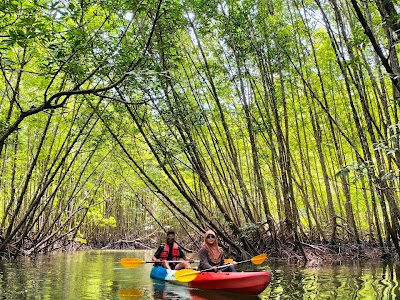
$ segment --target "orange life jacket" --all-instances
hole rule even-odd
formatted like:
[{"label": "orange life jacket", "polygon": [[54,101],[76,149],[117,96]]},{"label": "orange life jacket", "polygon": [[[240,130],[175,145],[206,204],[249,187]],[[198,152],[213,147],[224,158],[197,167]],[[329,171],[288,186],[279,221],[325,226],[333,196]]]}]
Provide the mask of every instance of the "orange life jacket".
[{"label": "orange life jacket", "polygon": [[[177,243],[173,243],[172,254],[172,260],[178,260],[180,259],[179,255],[180,255],[179,247],[178,247]],[[170,249],[169,245],[166,242],[164,245],[164,248],[160,255],[160,259],[163,260],[167,260]]]}]

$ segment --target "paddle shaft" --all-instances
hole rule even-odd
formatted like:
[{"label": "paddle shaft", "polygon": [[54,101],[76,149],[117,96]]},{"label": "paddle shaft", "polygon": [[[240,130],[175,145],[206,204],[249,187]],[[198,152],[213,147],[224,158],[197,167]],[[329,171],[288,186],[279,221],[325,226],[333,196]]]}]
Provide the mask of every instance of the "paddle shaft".
[{"label": "paddle shaft", "polygon": [[[184,261],[186,260],[173,261],[169,260],[165,261],[169,263],[173,263],[186,262]],[[193,263],[198,263],[201,261],[199,260],[193,260]],[[241,263],[250,261],[251,260],[248,260],[244,261],[238,262],[238,264]],[[144,263],[156,263],[153,261],[147,261]],[[223,266],[232,265],[232,263],[231,263],[227,264]],[[189,262],[189,261],[185,261],[187,262]]]},{"label": "paddle shaft", "polygon": [[[227,263],[229,264],[222,265],[217,267],[217,270],[227,268],[225,267],[233,266],[233,263]],[[200,271],[200,273],[209,271],[214,270],[214,267],[206,269]],[[250,259],[248,260],[246,260],[238,262],[236,263],[239,264],[249,262],[252,260]]]},{"label": "paddle shaft", "polygon": [[185,269],[179,270],[174,274],[174,276],[177,281],[184,282],[188,282],[194,280],[197,276],[197,275],[202,273],[205,272],[210,271],[227,268],[234,265],[251,261],[254,265],[259,265],[263,263],[267,256],[266,254],[261,254],[259,255],[251,258],[251,259],[238,262],[235,263],[237,264],[229,263],[219,266],[214,266],[214,267],[199,271],[194,271],[189,269]]},{"label": "paddle shaft", "polygon": [[[226,268],[230,266],[233,266],[233,263],[227,263],[229,264],[225,264],[217,267],[217,270]],[[200,273],[207,272],[215,269],[213,268],[216,266],[213,267],[199,271]]]},{"label": "paddle shaft", "polygon": [[[170,260],[166,260],[166,262],[171,263],[177,263],[184,262],[188,262],[190,261],[182,260],[176,260],[178,261]],[[144,263],[157,263],[154,261],[147,261]],[[200,262],[200,260],[195,260],[192,262],[196,263]],[[160,264],[162,262],[161,260]]]},{"label": "paddle shaft", "polygon": [[[141,259],[137,258],[122,258],[121,261],[120,261],[123,266],[128,267],[135,267],[139,266],[143,264],[150,263],[156,263],[155,261],[145,261]],[[176,263],[187,262],[191,263],[191,262],[195,263],[199,263],[201,261],[197,260],[191,260],[193,261],[187,260],[166,260],[167,263]],[[227,263],[233,261],[233,259],[228,259],[224,261]],[[162,262],[157,262],[157,263],[161,263]]]}]

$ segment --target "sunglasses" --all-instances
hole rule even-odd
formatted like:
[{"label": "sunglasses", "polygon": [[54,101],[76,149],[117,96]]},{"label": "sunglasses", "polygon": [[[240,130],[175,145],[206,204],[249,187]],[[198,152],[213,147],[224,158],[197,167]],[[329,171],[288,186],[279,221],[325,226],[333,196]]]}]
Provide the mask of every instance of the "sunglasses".
[{"label": "sunglasses", "polygon": [[212,234],[208,234],[210,235],[207,235],[206,239],[207,238],[208,239],[213,238],[217,237],[216,236]]}]

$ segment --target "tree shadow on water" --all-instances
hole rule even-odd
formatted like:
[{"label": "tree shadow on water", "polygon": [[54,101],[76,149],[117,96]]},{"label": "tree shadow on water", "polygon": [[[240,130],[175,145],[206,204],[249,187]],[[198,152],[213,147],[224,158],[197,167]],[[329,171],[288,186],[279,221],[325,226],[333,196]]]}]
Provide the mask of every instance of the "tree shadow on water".
[{"label": "tree shadow on water", "polygon": [[173,284],[167,282],[153,279],[153,295],[154,299],[161,300],[257,300],[261,299],[257,296],[241,295],[237,294],[220,292],[209,290],[205,290],[193,289],[186,286],[179,285]]}]

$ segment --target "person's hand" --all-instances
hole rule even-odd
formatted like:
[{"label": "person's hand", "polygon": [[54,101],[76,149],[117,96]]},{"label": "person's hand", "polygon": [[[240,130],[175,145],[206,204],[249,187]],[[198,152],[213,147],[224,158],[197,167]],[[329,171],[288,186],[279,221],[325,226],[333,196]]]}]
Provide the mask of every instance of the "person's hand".
[{"label": "person's hand", "polygon": [[154,261],[154,262],[159,263],[162,261],[160,259],[156,258]]},{"label": "person's hand", "polygon": [[217,271],[218,273],[218,268],[215,266],[211,268],[214,269],[215,274]]},{"label": "person's hand", "polygon": [[236,266],[238,263],[235,261],[232,262],[233,266]]},{"label": "person's hand", "polygon": [[194,263],[195,262],[194,259],[190,258],[189,259],[188,261],[191,263]]}]

